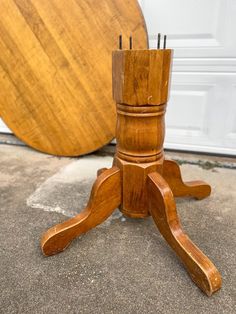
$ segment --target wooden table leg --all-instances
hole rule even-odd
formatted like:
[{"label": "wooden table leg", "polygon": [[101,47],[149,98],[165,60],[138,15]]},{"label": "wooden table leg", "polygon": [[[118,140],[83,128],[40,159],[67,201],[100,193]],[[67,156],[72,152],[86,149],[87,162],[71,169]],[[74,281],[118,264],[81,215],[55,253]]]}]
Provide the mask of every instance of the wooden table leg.
[{"label": "wooden table leg", "polygon": [[107,168],[102,168],[98,170],[97,171],[97,177],[103,173],[103,172],[107,170]]},{"label": "wooden table leg", "polygon": [[183,231],[177,214],[174,196],[192,196],[201,199],[210,195],[211,189],[209,185],[202,181],[183,182],[178,164],[172,161],[164,160],[163,147],[165,128],[164,119],[168,97],[169,85],[169,78],[172,56],[171,49],[145,50],[123,50],[113,51],[113,95],[117,108],[117,124],[116,133],[117,147],[112,169],[108,170],[103,168],[98,171],[98,177],[93,187],[89,202],[85,210],[75,217],[48,230],[42,240],[42,250],[45,255],[55,254],[65,249],[74,238],[103,222],[112,213],[115,208],[119,207],[123,214],[132,217],[145,217],[151,214],[161,234],[183,262],[192,279],[206,294],[210,295],[221,287],[221,277],[218,271],[211,261],[199,250]]},{"label": "wooden table leg", "polygon": [[161,175],[155,172],[148,175],[148,180],[149,206],[149,210],[160,232],[165,239],[182,261],[186,268],[192,279],[198,286],[202,290],[209,296],[221,287],[221,275],[213,264],[194,244],[183,231],[180,224],[173,195],[168,185]]},{"label": "wooden table leg", "polygon": [[203,181],[195,181],[183,182],[179,165],[175,162],[170,160],[164,160],[163,167],[163,177],[166,181],[170,187],[174,195],[174,196],[178,197],[185,196],[191,196],[199,200],[204,198],[210,195],[211,191],[211,189],[210,185],[209,185]]},{"label": "wooden table leg", "polygon": [[107,219],[117,207],[119,207],[121,203],[121,181],[120,170],[116,167],[106,170],[98,177],[93,186],[91,193],[90,199],[86,208],[79,214],[75,217],[53,227],[48,230],[43,236],[41,242],[41,246],[42,250],[45,255],[52,255],[63,251],[71,242],[74,238],[84,233],[93,228]]}]

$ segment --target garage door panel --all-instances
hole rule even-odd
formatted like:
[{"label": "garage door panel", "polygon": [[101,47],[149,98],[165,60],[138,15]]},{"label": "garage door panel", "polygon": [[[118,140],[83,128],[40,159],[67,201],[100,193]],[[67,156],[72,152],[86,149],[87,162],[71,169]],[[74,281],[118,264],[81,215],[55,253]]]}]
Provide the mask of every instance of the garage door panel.
[{"label": "garage door panel", "polygon": [[212,87],[211,85],[189,85],[178,84],[172,85],[172,89],[171,96],[168,106],[167,113],[167,125],[168,129],[181,129],[186,131],[190,130],[194,130],[203,133],[205,128],[205,119],[207,111],[206,109],[208,101],[210,91]]},{"label": "garage door panel", "polygon": [[235,154],[236,148],[235,140],[236,136],[235,117],[230,113],[235,111],[233,108],[233,100],[236,99],[236,90],[235,86],[236,80],[236,74],[218,73],[218,75],[210,73],[173,73],[170,98],[167,109],[166,120],[166,127],[167,125],[165,147],[170,148],[222,153]]},{"label": "garage door panel", "polygon": [[236,81],[236,38],[235,34],[236,24],[236,0],[140,0],[148,28],[150,47],[155,48],[157,33],[168,34],[167,47],[174,48],[173,70],[170,99],[167,112],[166,121],[167,125],[165,147],[175,149],[227,154],[236,154],[236,124],[235,111],[236,95],[235,91]]},{"label": "garage door panel", "polygon": [[231,97],[230,110],[229,108],[230,114],[228,115],[226,131],[227,129],[227,131],[225,135],[225,145],[229,145],[236,147],[236,109],[235,111],[236,105],[236,84],[232,84],[232,93]]},{"label": "garage door panel", "polygon": [[211,57],[235,56],[236,46],[236,38],[234,35],[234,31],[236,23],[234,17],[236,14],[236,4],[234,0],[157,0],[141,0],[140,2],[146,19],[150,42],[150,47],[156,47],[156,34],[159,32],[168,34],[168,45],[173,48],[178,48],[175,52],[176,57],[212,56]]}]

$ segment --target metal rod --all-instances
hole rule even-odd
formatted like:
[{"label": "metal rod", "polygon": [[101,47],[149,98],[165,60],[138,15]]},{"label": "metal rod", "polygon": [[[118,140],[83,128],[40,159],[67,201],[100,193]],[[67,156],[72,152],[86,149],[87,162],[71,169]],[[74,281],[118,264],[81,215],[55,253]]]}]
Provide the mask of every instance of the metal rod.
[{"label": "metal rod", "polygon": [[162,34],[158,33],[157,45],[157,49],[160,49],[161,35]]},{"label": "metal rod", "polygon": [[119,35],[119,49],[122,50],[122,35]]},{"label": "metal rod", "polygon": [[133,45],[132,40],[132,36],[130,36],[129,39],[129,45],[130,51],[132,48],[132,43]]},{"label": "metal rod", "polygon": [[166,45],[167,35],[164,35],[164,38],[163,49],[166,49]]}]

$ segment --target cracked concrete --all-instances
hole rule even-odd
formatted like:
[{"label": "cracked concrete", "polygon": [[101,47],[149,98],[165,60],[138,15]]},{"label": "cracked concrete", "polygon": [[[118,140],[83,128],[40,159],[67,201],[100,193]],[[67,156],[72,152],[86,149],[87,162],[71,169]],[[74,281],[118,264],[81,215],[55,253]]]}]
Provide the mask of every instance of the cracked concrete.
[{"label": "cracked concrete", "polygon": [[[46,258],[41,253],[39,245],[41,235],[49,227],[64,220],[80,211],[86,203],[98,168],[107,167],[111,164],[112,158],[103,154],[86,156],[81,158],[59,158],[39,153],[23,146],[0,145],[0,270],[1,274],[0,287],[0,301],[2,313],[133,313],[178,313],[182,314],[223,313],[232,314],[236,312],[235,303],[236,298],[235,251],[236,193],[235,189],[236,177],[236,170],[222,167],[221,158],[207,157],[213,164],[216,160],[219,164],[204,170],[180,154],[168,153],[170,157],[183,160],[182,170],[185,180],[202,179],[207,181],[212,185],[213,191],[211,197],[201,201],[196,201],[186,198],[177,200],[177,207],[184,228],[191,238],[212,260],[221,272],[223,279],[223,288],[209,299],[190,280],[182,265],[160,235],[151,218],[139,220],[125,218],[118,210],[103,224],[75,240],[65,252]],[[193,156],[192,161],[197,160],[200,156]],[[235,165],[233,158],[230,163]]]}]

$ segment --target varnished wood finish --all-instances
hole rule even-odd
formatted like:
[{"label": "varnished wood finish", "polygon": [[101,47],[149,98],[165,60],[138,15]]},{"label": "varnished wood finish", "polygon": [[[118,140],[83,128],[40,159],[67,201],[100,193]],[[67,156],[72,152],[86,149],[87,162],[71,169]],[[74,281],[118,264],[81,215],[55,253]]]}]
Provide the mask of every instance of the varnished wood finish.
[{"label": "varnished wood finish", "polygon": [[148,196],[146,182],[148,174],[155,171],[161,172],[163,163],[163,146],[165,127],[165,123],[164,118],[168,96],[169,77],[171,62],[172,50],[152,50],[130,51],[117,51],[113,52],[113,96],[117,104],[117,126],[116,130],[117,148],[114,164],[121,169],[122,177],[123,202],[120,208],[123,214],[130,217],[137,218],[141,218],[149,216],[148,205]]},{"label": "varnished wood finish", "polygon": [[105,221],[122,202],[121,195],[120,169],[116,167],[112,168],[104,171],[97,179],[93,186],[89,202],[86,208],[79,214],[75,217],[53,227],[46,232],[42,238],[41,245],[42,250],[45,255],[52,255],[63,251],[71,242],[74,238],[84,233]]},{"label": "varnished wood finish", "polygon": [[[113,95],[117,104],[117,149],[113,164],[117,170],[116,175],[119,179],[104,191],[102,184],[100,194],[104,208],[102,209],[96,195],[92,195],[91,199],[93,211],[97,205],[100,211],[104,210],[105,214],[110,213],[114,207],[120,205],[120,209],[124,215],[137,218],[145,217],[151,214],[160,232],[182,261],[194,282],[209,296],[221,287],[221,276],[213,264],[191,241],[183,231],[178,218],[172,189],[175,196],[193,196],[199,199],[210,195],[210,188],[207,184],[200,181],[183,183],[178,165],[171,161],[164,160],[163,144],[165,129],[164,119],[166,104],[168,97],[169,75],[172,51],[162,50],[150,51],[150,60],[148,57],[149,51],[144,51],[121,51],[113,53]],[[68,243],[67,230],[72,230],[73,237],[80,234],[83,229],[81,221],[75,229],[73,219],[65,223],[66,228],[59,227],[59,233],[54,231],[58,229],[56,225],[50,234],[56,234],[51,243],[48,236],[44,237],[43,243],[49,253],[56,253],[58,248],[65,248],[64,239]],[[88,229],[100,222],[96,215],[91,214],[91,218]],[[99,174],[105,178],[108,174],[108,170],[100,169]],[[149,66],[154,59],[153,66]],[[107,203],[104,202],[107,197]],[[116,195],[114,203],[114,195]]]},{"label": "varnished wood finish", "polygon": [[116,132],[117,146],[117,156],[127,161],[138,162],[152,162],[161,159],[163,155],[163,146],[165,127],[164,115],[165,113],[166,105],[146,106],[134,106],[123,104],[117,104],[117,128]]},{"label": "varnished wood finish", "polygon": [[129,42],[128,37],[132,34],[134,41],[134,48],[141,49],[147,49],[147,36],[143,16],[136,0],[123,1],[116,0],[2,0],[0,6],[0,111],[1,117],[11,130],[23,141],[38,150],[55,155],[74,156],[84,154],[95,150],[109,142],[115,136],[115,105],[112,99],[111,76],[111,52],[118,46],[117,37],[122,32],[123,40],[123,47],[127,49]]},{"label": "varnished wood finish", "polygon": [[174,198],[170,188],[160,174],[156,173],[151,173],[148,177],[149,210],[160,232],[182,261],[192,279],[199,287],[203,291],[210,296],[221,287],[221,277],[218,271],[211,261],[199,250],[182,230],[176,210]]},{"label": "varnished wood finish", "polygon": [[113,51],[113,62],[112,66],[113,70],[113,97],[117,103],[121,103],[133,106],[156,105],[166,103],[168,99],[169,83],[169,79],[172,56],[172,50],[168,49],[164,50],[139,50]]},{"label": "varnished wood finish", "polygon": [[175,162],[170,160],[165,160],[163,166],[163,177],[167,182],[171,189],[173,194],[177,197],[184,196],[191,196],[195,198],[200,200],[210,195],[211,191],[211,189],[210,185],[209,185],[203,181],[195,181],[183,182],[181,175],[180,169],[179,165]]},{"label": "varnished wood finish", "polygon": [[97,176],[98,176],[103,173],[103,172],[107,170],[107,168],[102,168],[98,170],[97,171]]},{"label": "varnished wood finish", "polygon": [[161,166],[161,161],[147,162],[138,164],[134,162],[130,162],[122,159],[116,156],[114,161],[115,165],[121,169],[123,199],[122,203],[120,207],[121,212],[126,216],[133,218],[143,218],[149,216],[148,203],[148,197],[146,181],[149,173],[154,171],[158,171]]},{"label": "varnished wood finish", "polygon": [[[217,269],[207,257],[194,245],[183,231],[179,222],[171,188],[173,189],[175,196],[193,196],[200,199],[210,194],[210,186],[201,181],[183,183],[180,170],[176,163],[164,159],[163,146],[165,131],[164,115],[168,98],[172,52],[171,50],[147,50],[145,51],[119,51],[113,52],[113,96],[117,104],[117,149],[114,164],[121,169],[123,201],[120,207],[122,213],[130,217],[144,217],[151,214],[161,233],[183,262],[192,279],[206,294],[210,295],[221,287],[221,277]],[[165,178],[171,186],[166,183]]]}]

